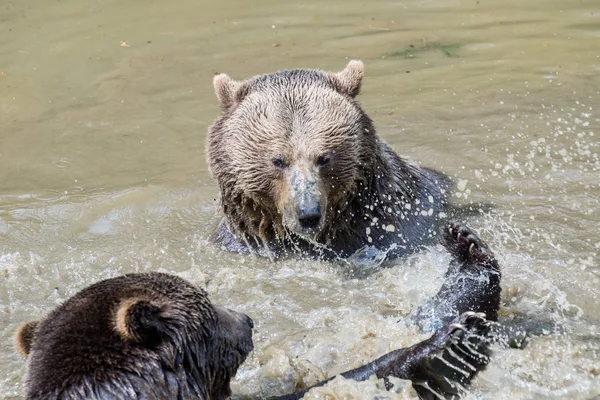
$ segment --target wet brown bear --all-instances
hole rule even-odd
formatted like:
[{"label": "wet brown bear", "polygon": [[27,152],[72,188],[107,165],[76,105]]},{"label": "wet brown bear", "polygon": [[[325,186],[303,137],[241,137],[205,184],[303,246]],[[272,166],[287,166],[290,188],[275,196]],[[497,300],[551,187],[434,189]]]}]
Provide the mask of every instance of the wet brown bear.
[{"label": "wet brown bear", "polygon": [[399,156],[378,136],[371,120],[355,100],[360,88],[364,70],[361,61],[351,61],[343,71],[336,73],[308,69],[288,70],[254,77],[242,82],[236,82],[224,74],[214,77],[214,86],[223,112],[209,130],[207,148],[209,166],[220,187],[220,201],[225,217],[219,228],[217,241],[231,251],[250,251],[269,256],[284,253],[301,253],[326,258],[348,257],[354,255],[383,254],[383,258],[393,258],[411,251],[429,241],[434,235],[439,218],[448,212],[448,190],[451,182],[443,174],[411,164]]},{"label": "wet brown bear", "polygon": [[[212,305],[204,291],[180,278],[160,273],[127,275],[98,282],[79,292],[40,321],[27,323],[18,331],[16,341],[18,349],[29,358],[29,369],[26,386],[27,399],[225,399],[231,394],[229,382],[252,348],[252,321],[248,316]],[[346,378],[364,380],[373,375],[384,379],[390,376],[411,380],[421,399],[455,398],[489,362],[490,326],[482,314],[466,313],[436,331],[432,337],[411,347],[393,351],[368,364],[342,374]],[[457,268],[476,271],[498,265],[487,247],[467,228],[453,225],[445,233],[446,245],[457,258]],[[482,294],[477,291],[474,299],[451,297],[452,315],[461,307],[479,308]],[[485,310],[493,314],[497,312],[498,303],[490,302]],[[300,391],[280,399],[299,399],[306,391]],[[423,319],[430,318],[423,312]]]},{"label": "wet brown bear", "polygon": [[41,320],[27,323],[17,333],[17,348],[30,359],[27,386],[27,399],[225,399],[231,395],[229,382],[252,348],[252,320],[245,315],[212,305],[204,290],[177,277],[159,273],[127,275],[99,282],[78,293]]}]

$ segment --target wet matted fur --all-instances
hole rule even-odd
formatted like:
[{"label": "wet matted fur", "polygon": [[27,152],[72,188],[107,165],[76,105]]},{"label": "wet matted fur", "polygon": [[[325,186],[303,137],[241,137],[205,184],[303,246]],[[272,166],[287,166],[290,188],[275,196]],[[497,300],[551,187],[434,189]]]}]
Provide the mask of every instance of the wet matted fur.
[{"label": "wet matted fur", "polygon": [[17,349],[28,357],[29,367],[26,386],[26,399],[225,399],[231,395],[229,382],[252,348],[252,320],[245,315],[215,306],[209,300],[204,290],[178,277],[160,273],[127,275],[98,282],[79,292],[39,321],[28,322],[18,330],[16,339]]}]

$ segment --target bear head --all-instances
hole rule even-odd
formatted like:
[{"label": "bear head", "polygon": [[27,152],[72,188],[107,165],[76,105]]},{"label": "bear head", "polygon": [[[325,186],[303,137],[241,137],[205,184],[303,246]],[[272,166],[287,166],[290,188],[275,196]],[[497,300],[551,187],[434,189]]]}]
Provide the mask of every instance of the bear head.
[{"label": "bear head", "polygon": [[79,292],[41,320],[27,323],[18,330],[16,337],[16,348],[28,358],[29,368],[26,386],[28,399],[44,398],[146,398],[150,399],[175,398],[225,399],[231,395],[229,382],[252,348],[252,320],[246,315],[215,306],[209,300],[205,291],[178,277],[160,273],[129,274],[99,282]]},{"label": "bear head", "polygon": [[377,137],[372,122],[355,101],[355,97],[359,92],[364,71],[362,61],[351,61],[343,71],[334,73],[311,69],[288,70],[254,77],[239,83],[222,73],[214,78],[214,86],[222,111],[220,118],[210,127],[207,142],[207,156],[211,172],[218,182],[221,192],[221,205],[232,230],[242,236],[249,234],[265,243],[292,233],[309,240],[318,240],[321,233],[331,233],[340,222],[336,220],[352,198],[370,176],[377,153]]}]

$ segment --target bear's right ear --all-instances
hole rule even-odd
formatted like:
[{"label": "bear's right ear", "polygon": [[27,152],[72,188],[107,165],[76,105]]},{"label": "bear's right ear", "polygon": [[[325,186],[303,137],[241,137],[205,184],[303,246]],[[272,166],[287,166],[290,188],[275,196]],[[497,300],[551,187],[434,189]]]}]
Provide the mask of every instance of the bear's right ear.
[{"label": "bear's right ear", "polygon": [[331,75],[336,82],[339,91],[352,97],[356,97],[359,93],[363,76],[364,76],[364,64],[359,60],[351,60],[347,65],[344,70],[336,73],[332,73]]},{"label": "bear's right ear", "polygon": [[157,304],[157,302],[136,297],[125,299],[120,303],[116,311],[114,318],[114,328],[124,341],[137,343],[152,346],[160,342],[166,329],[166,320],[164,316],[165,306]]},{"label": "bear's right ear", "polygon": [[15,340],[15,346],[19,353],[21,353],[25,358],[29,355],[35,336],[35,334],[39,325],[39,321],[31,321],[24,324],[19,327],[16,333]]},{"label": "bear's right ear", "polygon": [[240,83],[234,80],[225,74],[217,74],[213,79],[213,83],[217,97],[220,103],[221,108],[224,112],[231,107],[235,103],[236,97],[236,93],[240,87]]}]

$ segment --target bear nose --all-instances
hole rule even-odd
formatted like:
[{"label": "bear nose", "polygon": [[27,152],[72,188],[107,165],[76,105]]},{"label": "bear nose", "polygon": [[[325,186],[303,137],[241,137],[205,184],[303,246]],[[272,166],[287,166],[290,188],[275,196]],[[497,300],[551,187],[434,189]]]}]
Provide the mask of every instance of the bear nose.
[{"label": "bear nose", "polygon": [[303,229],[312,229],[316,228],[319,224],[321,217],[320,211],[318,207],[313,207],[309,209],[301,209],[298,214],[298,218],[300,225]]},{"label": "bear nose", "polygon": [[248,316],[246,316],[246,321],[248,325],[251,329],[254,328],[254,323],[252,319]]}]

